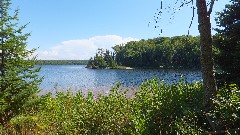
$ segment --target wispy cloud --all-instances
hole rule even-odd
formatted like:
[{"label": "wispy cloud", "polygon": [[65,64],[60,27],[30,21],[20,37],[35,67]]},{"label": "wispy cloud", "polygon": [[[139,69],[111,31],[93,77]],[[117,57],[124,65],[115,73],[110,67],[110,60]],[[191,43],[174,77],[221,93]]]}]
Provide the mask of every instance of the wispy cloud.
[{"label": "wispy cloud", "polygon": [[47,60],[86,60],[94,56],[95,53],[98,48],[102,48],[111,50],[111,46],[112,47],[116,45],[126,43],[130,41],[137,41],[140,39],[130,37],[124,38],[120,36],[114,35],[107,35],[105,36],[98,36],[92,37],[88,39],[84,39],[74,40],[63,41],[62,43],[55,45],[55,46],[43,51],[37,51],[36,54],[38,55],[38,59]]}]

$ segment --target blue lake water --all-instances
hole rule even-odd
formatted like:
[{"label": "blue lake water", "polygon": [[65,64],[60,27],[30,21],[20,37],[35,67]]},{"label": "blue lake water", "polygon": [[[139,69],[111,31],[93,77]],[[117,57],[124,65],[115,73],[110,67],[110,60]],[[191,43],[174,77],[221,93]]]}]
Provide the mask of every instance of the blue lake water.
[{"label": "blue lake water", "polygon": [[158,69],[160,70],[152,69],[135,69],[131,70],[109,69],[88,69],[84,67],[87,65],[43,65],[39,75],[45,77],[40,87],[42,89],[41,94],[44,94],[50,92],[54,92],[55,88],[60,89],[66,89],[70,88],[72,92],[73,91],[81,90],[84,91],[91,90],[95,90],[108,89],[113,86],[118,82],[121,82],[123,87],[136,87],[141,85],[141,83],[149,79],[156,78],[160,78],[158,79],[163,80],[168,84],[173,83],[179,81],[182,77],[189,83],[202,80],[201,72],[198,70],[170,70]]}]

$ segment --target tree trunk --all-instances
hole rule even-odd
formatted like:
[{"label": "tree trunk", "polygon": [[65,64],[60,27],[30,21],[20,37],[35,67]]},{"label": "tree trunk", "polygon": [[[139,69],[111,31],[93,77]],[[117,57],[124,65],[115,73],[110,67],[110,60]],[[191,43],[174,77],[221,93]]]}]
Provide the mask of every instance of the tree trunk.
[{"label": "tree trunk", "polygon": [[197,11],[198,15],[198,19],[199,27],[198,27],[200,35],[201,53],[201,66],[203,81],[204,95],[205,95],[204,99],[204,103],[205,111],[208,112],[212,109],[213,105],[212,98],[216,97],[217,91],[216,83],[214,74],[213,70],[213,66],[212,47],[212,40],[211,31],[210,14],[207,10],[206,0],[196,0]]}]

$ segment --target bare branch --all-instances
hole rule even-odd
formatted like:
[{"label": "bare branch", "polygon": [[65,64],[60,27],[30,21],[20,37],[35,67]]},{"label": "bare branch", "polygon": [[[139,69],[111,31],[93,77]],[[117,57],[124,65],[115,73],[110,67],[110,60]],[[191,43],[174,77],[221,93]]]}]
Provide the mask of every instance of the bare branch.
[{"label": "bare branch", "polygon": [[[194,0],[175,0],[174,6],[172,9],[170,5],[164,8],[163,5],[164,7],[163,2],[163,0],[161,0],[160,6],[161,7],[157,9],[157,12],[155,12],[153,24],[155,24],[154,27],[156,29],[160,29],[158,28],[162,26],[159,26],[159,24],[162,18],[163,9],[168,10],[167,12],[170,14],[170,22],[169,22],[170,24],[173,19],[174,21],[174,15],[179,11],[186,6],[188,7],[189,5],[192,9],[192,14],[191,21],[188,28],[188,36],[190,32],[190,29],[192,26],[195,14],[195,9],[196,9],[194,5]],[[151,23],[151,22],[149,22],[148,25],[149,28]],[[161,28],[161,34],[163,30]],[[171,10],[172,12],[168,11]]]},{"label": "bare branch", "polygon": [[211,127],[212,127],[213,131],[216,131],[216,125],[213,121],[211,116],[208,112],[206,115],[206,117],[207,119]]},{"label": "bare branch", "polygon": [[193,0],[188,0],[190,1],[185,1],[178,7],[181,8],[185,5],[192,3]]},{"label": "bare branch", "polygon": [[211,0],[210,7],[208,13],[209,17],[212,12],[213,7],[215,0]]},{"label": "bare branch", "polygon": [[[174,10],[173,13],[170,15],[173,16],[177,11],[182,10],[180,9],[184,7],[184,6],[189,4],[193,2],[193,0],[183,0],[185,1],[181,2],[181,5],[179,7],[175,8],[172,9]],[[176,5],[177,4],[179,0],[177,0],[175,4]]]},{"label": "bare branch", "polygon": [[190,29],[192,25],[194,18],[195,11],[194,13],[195,9],[194,4],[193,5],[193,0],[191,0],[192,2],[192,10],[193,8],[192,14],[192,18],[189,26],[188,33],[188,37],[190,33]]}]

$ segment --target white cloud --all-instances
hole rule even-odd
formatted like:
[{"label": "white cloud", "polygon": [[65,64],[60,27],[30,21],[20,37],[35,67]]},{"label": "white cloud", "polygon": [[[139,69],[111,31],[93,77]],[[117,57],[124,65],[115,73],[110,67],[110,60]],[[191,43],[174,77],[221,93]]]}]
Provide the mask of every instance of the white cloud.
[{"label": "white cloud", "polygon": [[114,35],[107,35],[105,36],[98,36],[92,37],[88,39],[72,40],[64,41],[61,43],[55,46],[43,51],[37,51],[36,54],[38,55],[38,59],[47,60],[86,60],[95,55],[96,51],[98,48],[102,48],[111,50],[111,46],[112,47],[116,45],[126,43],[130,41],[137,41],[140,39],[130,37],[124,38],[120,36]]}]

